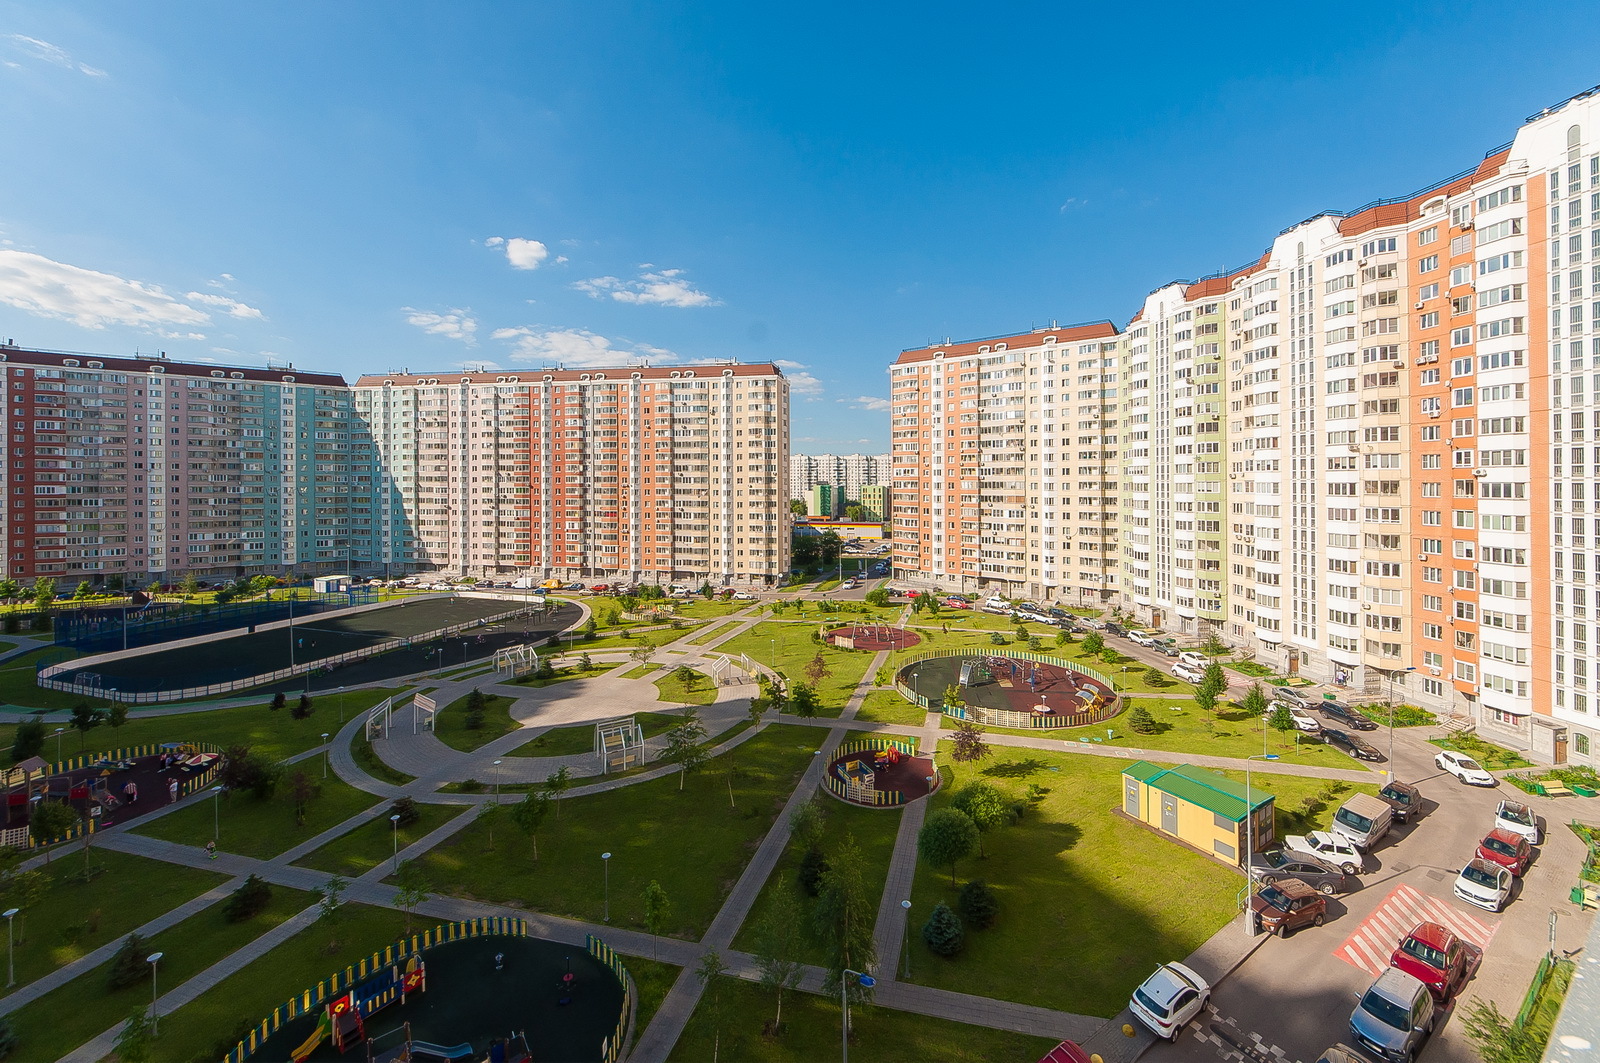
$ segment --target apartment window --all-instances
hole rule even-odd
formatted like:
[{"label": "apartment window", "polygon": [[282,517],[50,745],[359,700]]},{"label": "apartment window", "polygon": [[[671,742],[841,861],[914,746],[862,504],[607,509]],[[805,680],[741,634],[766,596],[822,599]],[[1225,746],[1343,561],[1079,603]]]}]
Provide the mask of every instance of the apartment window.
[{"label": "apartment window", "polygon": [[1417,264],[1419,273],[1426,273],[1435,270],[1439,267],[1439,256],[1435,254],[1420,258]]}]

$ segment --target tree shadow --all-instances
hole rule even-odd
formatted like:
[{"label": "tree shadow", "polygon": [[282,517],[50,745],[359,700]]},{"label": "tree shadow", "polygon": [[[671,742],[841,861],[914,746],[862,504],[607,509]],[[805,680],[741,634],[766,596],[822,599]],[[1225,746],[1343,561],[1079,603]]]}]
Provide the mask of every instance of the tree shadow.
[{"label": "tree shadow", "polygon": [[1044,762],[1036,758],[1031,758],[1021,761],[1012,761],[991,765],[982,769],[981,774],[988,777],[997,778],[1025,778],[1045,770],[1047,766]]}]

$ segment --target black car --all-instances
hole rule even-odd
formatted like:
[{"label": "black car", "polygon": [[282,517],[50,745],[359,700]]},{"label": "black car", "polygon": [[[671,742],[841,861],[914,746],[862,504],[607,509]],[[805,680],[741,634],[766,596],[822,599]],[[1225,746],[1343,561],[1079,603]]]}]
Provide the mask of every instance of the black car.
[{"label": "black car", "polygon": [[1102,629],[1105,634],[1122,637],[1126,637],[1127,631],[1115,622],[1106,622]]},{"label": "black car", "polygon": [[1371,761],[1380,761],[1384,759],[1383,755],[1374,747],[1361,738],[1337,729],[1323,728],[1321,735],[1326,743],[1332,745],[1356,759]]},{"label": "black car", "polygon": [[1298,878],[1327,896],[1346,891],[1351,881],[1338,867],[1305,855],[1288,852],[1280,847],[1272,847],[1253,854],[1250,863],[1251,877],[1265,884],[1288,878]]},{"label": "black car", "polygon": [[1324,715],[1358,731],[1367,731],[1376,730],[1379,725],[1355,709],[1337,701],[1325,701],[1316,706]]}]

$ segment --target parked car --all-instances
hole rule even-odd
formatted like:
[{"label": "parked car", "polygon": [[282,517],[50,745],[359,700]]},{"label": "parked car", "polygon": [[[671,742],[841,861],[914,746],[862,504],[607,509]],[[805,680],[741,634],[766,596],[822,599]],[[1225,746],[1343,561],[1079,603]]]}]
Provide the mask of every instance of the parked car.
[{"label": "parked car", "polygon": [[1357,710],[1338,701],[1324,701],[1317,706],[1324,715],[1359,731],[1367,731],[1376,730],[1379,725]]},{"label": "parked car", "polygon": [[1497,779],[1470,757],[1455,751],[1446,750],[1436,755],[1434,761],[1437,768],[1453,775],[1461,782],[1469,785],[1492,786],[1497,785]]},{"label": "parked car", "polygon": [[1074,619],[1073,614],[1068,613],[1067,611],[1058,607],[1050,607],[1047,611],[1050,616],[1058,621]]},{"label": "parked car", "polygon": [[755,595],[747,591],[736,591],[732,596],[733,600],[744,601],[748,601],[755,600]]},{"label": "parked car", "polygon": [[1332,823],[1332,832],[1346,839],[1360,849],[1369,850],[1387,834],[1393,822],[1393,811],[1388,803],[1375,796],[1362,793],[1354,793],[1335,812]]},{"label": "parked car", "polygon": [[1495,828],[1518,834],[1526,838],[1531,845],[1539,845],[1542,839],[1539,817],[1528,805],[1506,798],[1500,802],[1495,815]]},{"label": "parked car", "polygon": [[1127,636],[1130,641],[1142,646],[1153,646],[1161,640],[1161,636],[1158,632],[1138,630],[1129,631]]},{"label": "parked car", "polygon": [[[1155,652],[1169,658],[1178,658],[1182,652],[1176,647],[1166,642],[1159,642],[1150,647]],[[1073,628],[1063,622],[1063,627],[1073,631]]]},{"label": "parked car", "polygon": [[1396,968],[1389,968],[1382,973],[1364,993],[1357,994],[1358,1003],[1350,1018],[1350,1031],[1358,1047],[1389,1063],[1411,1063],[1420,1049],[1421,1043],[1433,1027],[1435,1006],[1433,997],[1425,984],[1414,976]]},{"label": "parked car", "polygon": [[1342,1043],[1337,1043],[1324,1051],[1315,1063],[1369,1063],[1366,1056],[1349,1046]]},{"label": "parked car", "polygon": [[1195,684],[1201,683],[1204,679],[1203,671],[1194,668],[1184,663],[1180,661],[1172,665],[1169,669],[1173,676],[1184,681]]},{"label": "parked car", "polygon": [[1284,840],[1284,848],[1291,852],[1314,857],[1337,866],[1347,874],[1356,874],[1366,870],[1366,857],[1349,840],[1327,831],[1313,831],[1306,835],[1289,835]]},{"label": "parked car", "polygon": [[1275,701],[1269,707],[1265,717],[1269,719],[1281,708],[1287,709],[1296,729],[1307,732],[1314,733],[1322,729],[1321,724],[1308,714],[1296,703],[1280,701]]},{"label": "parked car", "polygon": [[1014,611],[1011,605],[1003,599],[991,598],[983,603],[982,611],[993,614],[1007,616],[1012,615]]},{"label": "parked car", "polygon": [[1410,784],[1397,780],[1390,780],[1376,795],[1390,806],[1395,821],[1403,824],[1409,821],[1412,816],[1420,813],[1422,797],[1418,788]]},{"label": "parked car", "polygon": [[1091,1055],[1075,1042],[1067,1040],[1061,1042],[1042,1057],[1037,1063],[1092,1063]]},{"label": "parked car", "polygon": [[1134,991],[1129,1008],[1137,1019],[1159,1036],[1175,1041],[1185,1024],[1200,1014],[1209,998],[1211,987],[1202,977],[1182,963],[1172,962],[1162,966]]},{"label": "parked car", "polygon": [[1182,651],[1179,655],[1179,660],[1191,667],[1204,671],[1210,664],[1212,659],[1204,654],[1193,651]]},{"label": "parked car", "polygon": [[1305,926],[1321,926],[1325,922],[1327,902],[1324,895],[1299,878],[1287,878],[1265,886],[1251,897],[1250,902],[1257,930],[1283,937]]},{"label": "parked car", "polygon": [[1507,868],[1518,878],[1524,874],[1532,859],[1532,848],[1526,837],[1506,830],[1497,828],[1484,837],[1477,847],[1476,856]]},{"label": "parked car", "polygon": [[1390,958],[1390,967],[1401,970],[1415,977],[1425,984],[1438,1004],[1448,1003],[1470,979],[1481,959],[1481,950],[1438,923],[1424,921],[1418,924],[1400,943]]},{"label": "parked car", "polygon": [[1334,728],[1323,728],[1320,735],[1326,743],[1334,746],[1354,758],[1369,761],[1380,761],[1385,758],[1377,749],[1359,737]]},{"label": "parked car", "polygon": [[1500,912],[1509,899],[1514,877],[1508,868],[1493,862],[1474,857],[1459,873],[1454,885],[1455,896],[1469,903],[1492,912]]},{"label": "parked car", "polygon": [[963,597],[955,596],[951,596],[942,600],[941,604],[948,608],[961,609],[971,609],[971,603]]},{"label": "parked car", "polygon": [[1107,634],[1120,637],[1126,635],[1126,631],[1121,625],[1114,622],[1105,622],[1102,627],[1103,632]]},{"label": "parked car", "polygon": [[1347,875],[1338,867],[1319,858],[1305,854],[1286,851],[1282,847],[1276,846],[1253,853],[1250,862],[1250,875],[1263,883],[1271,883],[1290,878],[1299,879],[1326,895],[1345,892],[1351,884]]}]

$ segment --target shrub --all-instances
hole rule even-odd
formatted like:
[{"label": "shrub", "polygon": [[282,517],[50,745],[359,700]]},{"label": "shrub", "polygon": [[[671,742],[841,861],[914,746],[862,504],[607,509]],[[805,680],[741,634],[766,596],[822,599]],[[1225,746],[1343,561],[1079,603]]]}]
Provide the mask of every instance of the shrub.
[{"label": "shrub", "polygon": [[468,794],[475,794],[484,791],[484,784],[476,779],[469,778],[462,781],[459,785],[460,792]]},{"label": "shrub", "polygon": [[994,645],[1006,645],[1006,637],[999,631],[995,631],[990,633],[990,642]]},{"label": "shrub", "polygon": [[1149,735],[1157,732],[1157,725],[1155,720],[1148,710],[1141,706],[1136,706],[1128,713],[1128,726],[1135,733],[1143,735]]},{"label": "shrub", "polygon": [[988,929],[994,925],[998,912],[998,902],[992,889],[981,880],[971,880],[962,887],[958,896],[958,908],[961,918],[978,929]]},{"label": "shrub", "polygon": [[[464,723],[466,729],[475,731],[483,729],[485,725],[486,697],[479,688],[474,688],[469,694],[466,703]],[[549,669],[548,657],[540,660],[540,671]]]},{"label": "shrub", "polygon": [[274,696],[270,704],[270,709],[276,711],[285,707],[286,703],[286,694],[282,691],[278,691]]},{"label": "shrub", "polygon": [[296,705],[291,711],[292,718],[296,720],[303,720],[309,718],[313,711],[313,700],[309,695],[302,693]]},{"label": "shrub", "polygon": [[9,1016],[0,1018],[0,1060],[8,1059],[13,1055],[17,1046],[18,1039]]},{"label": "shrub", "polygon": [[223,913],[228,922],[241,922],[252,918],[264,910],[271,901],[272,891],[271,886],[257,875],[251,874],[246,880],[229,898],[223,908]]},{"label": "shrub", "polygon": [[799,882],[806,896],[815,897],[819,896],[822,879],[827,870],[828,866],[824,853],[819,845],[812,845],[806,851],[802,858],[799,868]]},{"label": "shrub", "polygon": [[960,917],[945,904],[941,903],[936,906],[922,929],[922,936],[929,949],[937,955],[951,957],[960,952],[964,943],[964,930]]},{"label": "shrub", "polygon": [[401,797],[392,804],[389,810],[390,817],[399,816],[398,825],[405,828],[415,823],[422,817],[415,801],[409,797]]},{"label": "shrub", "polygon": [[15,634],[19,632],[21,627],[20,618],[15,612],[5,614],[3,621],[4,629],[5,634]]},{"label": "shrub", "polygon": [[127,937],[107,965],[107,991],[115,991],[138,983],[149,978],[147,957],[149,953],[148,942],[135,932]]}]

